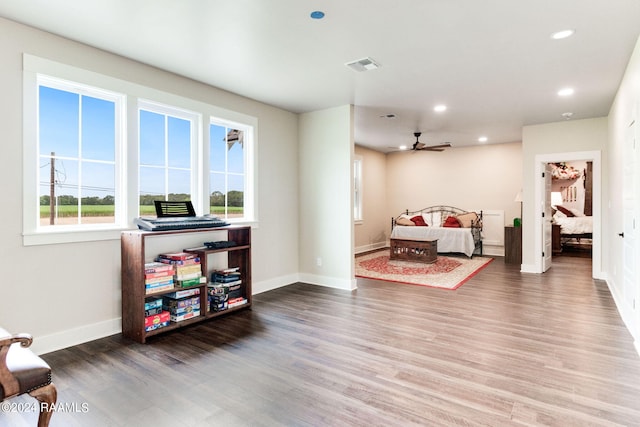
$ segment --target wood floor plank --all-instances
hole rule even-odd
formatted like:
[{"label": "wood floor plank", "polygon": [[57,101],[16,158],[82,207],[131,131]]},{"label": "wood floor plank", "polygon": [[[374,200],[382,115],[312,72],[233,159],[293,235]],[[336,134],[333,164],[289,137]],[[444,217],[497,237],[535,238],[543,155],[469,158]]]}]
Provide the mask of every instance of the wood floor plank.
[{"label": "wood floor plank", "polygon": [[[604,282],[591,279],[590,258],[557,257],[551,270],[542,275],[526,274],[498,258],[456,291],[359,279],[357,291],[350,292],[299,283],[254,296],[253,308],[155,337],[140,345],[116,335],[42,356],[52,367],[60,403],[86,405],[89,410],[55,412],[51,426],[408,426],[640,426],[640,359]],[[37,413],[0,413],[0,425],[35,425]],[[14,401],[29,402],[30,397],[19,397]]]}]

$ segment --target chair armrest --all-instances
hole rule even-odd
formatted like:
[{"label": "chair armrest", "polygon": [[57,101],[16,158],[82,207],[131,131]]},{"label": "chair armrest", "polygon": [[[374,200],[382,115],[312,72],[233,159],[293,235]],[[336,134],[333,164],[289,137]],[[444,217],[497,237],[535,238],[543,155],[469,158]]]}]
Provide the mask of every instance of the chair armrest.
[{"label": "chair armrest", "polygon": [[19,342],[21,346],[27,348],[32,344],[33,338],[30,334],[22,333],[20,334],[16,334],[9,336],[7,336],[0,338],[0,348],[14,344]]}]

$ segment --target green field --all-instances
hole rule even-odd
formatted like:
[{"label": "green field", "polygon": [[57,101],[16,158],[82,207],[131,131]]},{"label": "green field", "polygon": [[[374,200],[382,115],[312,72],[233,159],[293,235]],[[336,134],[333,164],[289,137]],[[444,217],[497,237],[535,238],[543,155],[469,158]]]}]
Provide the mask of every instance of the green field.
[{"label": "green field", "polygon": [[[82,208],[82,216],[85,217],[110,216],[114,216],[114,205],[84,205]],[[57,209],[58,215],[60,217],[77,217],[78,213],[78,207],[75,205],[59,205]],[[140,216],[155,216],[155,210],[154,206],[144,205],[140,207]],[[229,207],[227,212],[231,215],[243,214],[243,207]],[[50,211],[49,206],[40,206],[40,218],[48,218]],[[215,215],[220,215],[224,214],[224,207],[212,206],[210,211]]]}]

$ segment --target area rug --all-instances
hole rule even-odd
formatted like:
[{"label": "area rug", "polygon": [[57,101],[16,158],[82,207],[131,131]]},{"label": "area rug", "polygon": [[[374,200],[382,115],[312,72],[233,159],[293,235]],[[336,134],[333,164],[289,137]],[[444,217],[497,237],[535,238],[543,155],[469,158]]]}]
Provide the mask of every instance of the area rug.
[{"label": "area rug", "polygon": [[474,257],[470,259],[463,256],[458,257],[438,255],[437,261],[431,264],[394,260],[389,260],[389,249],[365,255],[356,257],[356,277],[366,278],[408,284],[440,288],[451,290],[457,289],[489,264],[494,259],[489,257]]}]

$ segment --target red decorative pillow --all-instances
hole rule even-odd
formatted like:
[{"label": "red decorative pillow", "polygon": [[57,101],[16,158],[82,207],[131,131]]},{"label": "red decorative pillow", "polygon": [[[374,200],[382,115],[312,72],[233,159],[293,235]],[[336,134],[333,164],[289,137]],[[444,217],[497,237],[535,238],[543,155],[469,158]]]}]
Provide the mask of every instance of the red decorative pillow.
[{"label": "red decorative pillow", "polygon": [[448,216],[443,224],[443,227],[459,228],[462,226],[461,225],[457,218],[453,216]]},{"label": "red decorative pillow", "polygon": [[556,209],[563,213],[568,217],[574,217],[575,215],[568,209],[558,205],[557,207],[556,205]]},{"label": "red decorative pillow", "polygon": [[417,215],[413,217],[412,216],[411,221],[417,226],[428,226],[428,225],[424,220],[424,219],[421,215]]}]

